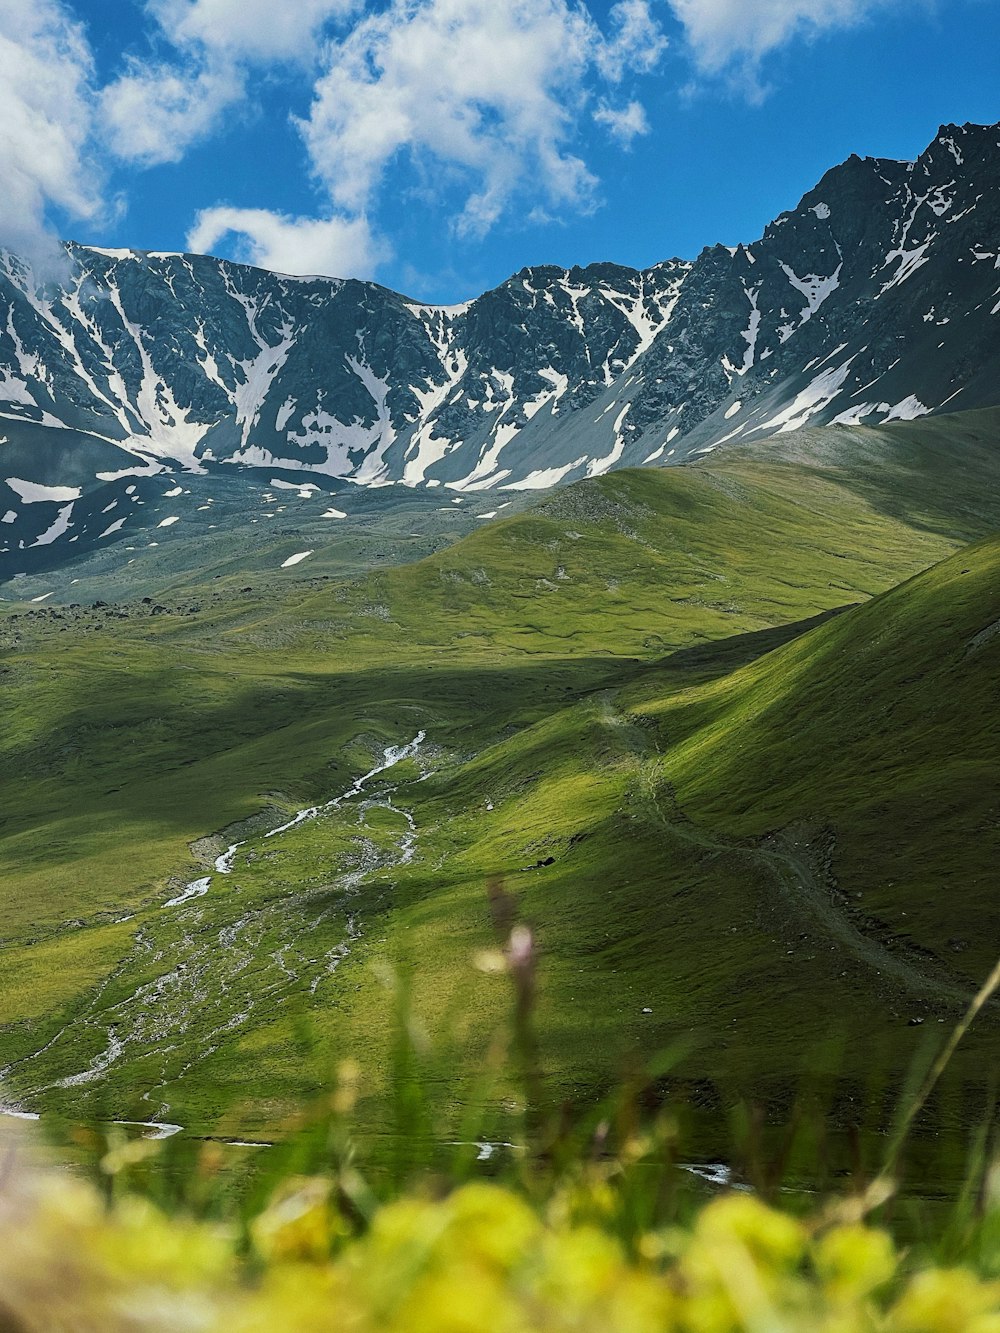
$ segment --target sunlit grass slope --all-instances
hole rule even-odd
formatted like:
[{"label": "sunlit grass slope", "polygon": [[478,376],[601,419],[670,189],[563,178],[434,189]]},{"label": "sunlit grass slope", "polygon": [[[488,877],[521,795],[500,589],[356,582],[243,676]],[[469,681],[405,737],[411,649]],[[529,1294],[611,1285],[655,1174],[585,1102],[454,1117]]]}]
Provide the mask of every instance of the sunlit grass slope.
[{"label": "sunlit grass slope", "polygon": [[728,447],[723,456],[728,467],[740,459],[754,464],[783,462],[820,468],[830,478],[871,502],[877,509],[910,524],[966,541],[1000,527],[1000,497],[993,481],[1000,438],[1000,407],[952,414],[936,415],[874,427],[850,426],[808,427],[764,440],[757,445]]}]

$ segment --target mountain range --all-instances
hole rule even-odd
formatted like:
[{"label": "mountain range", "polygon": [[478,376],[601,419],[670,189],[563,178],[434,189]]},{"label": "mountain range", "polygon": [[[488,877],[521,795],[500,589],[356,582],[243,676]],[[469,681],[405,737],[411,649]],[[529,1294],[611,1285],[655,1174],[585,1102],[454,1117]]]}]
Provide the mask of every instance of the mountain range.
[{"label": "mountain range", "polygon": [[140,513],[143,484],[179,498],[162,540],[210,516],[208,508],[185,504],[186,478],[209,475],[218,487],[239,468],[312,486],[320,497],[391,485],[462,492],[540,490],[625,466],[684,463],[729,442],[751,443],[810,424],[872,425],[992,405],[1000,401],[1000,126],[950,125],[912,163],[851,156],[749,245],[708,247],[693,261],[671,259],[641,271],[611,263],[529,267],[475,300],[455,306],[426,306],[367,281],[289,277],[209,257],[65,245],[65,272],[43,285],[16,255],[0,254],[0,579],[57,562],[82,550],[120,542],[155,520]]}]

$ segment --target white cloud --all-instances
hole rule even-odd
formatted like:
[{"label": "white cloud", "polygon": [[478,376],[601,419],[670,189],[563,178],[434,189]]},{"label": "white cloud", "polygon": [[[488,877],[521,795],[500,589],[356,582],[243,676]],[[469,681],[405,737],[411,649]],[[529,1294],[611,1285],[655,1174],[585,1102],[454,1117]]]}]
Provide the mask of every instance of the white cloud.
[{"label": "white cloud", "polygon": [[119,158],[145,166],[180,161],[190,146],[215,132],[227,111],[245,98],[249,70],[256,65],[270,65],[286,61],[310,64],[316,59],[318,35],[325,22],[345,17],[358,8],[359,0],[149,0],[147,7],[176,54],[174,60],[151,64],[133,60],[126,71],[102,91],[101,106],[106,143]]},{"label": "white cloud", "polygon": [[[187,238],[191,249],[210,249],[236,236],[241,259],[297,273],[369,274],[384,252],[366,218],[406,202],[387,198],[386,181],[390,166],[404,158],[425,186],[424,196],[447,202],[458,235],[483,236],[515,203],[530,211],[588,208],[598,184],[574,145],[602,86],[621,89],[627,76],[651,72],[667,43],[650,7],[658,0],[616,0],[603,31],[580,0],[385,0],[378,6],[355,0],[148,0],[146,6],[174,53],[154,63],[133,61],[100,95],[104,141],[120,159],[142,165],[179,161],[192,144],[211,135],[229,109],[247,97],[256,68],[295,61],[314,82],[311,112],[298,123],[323,203],[315,218],[293,217],[267,209],[207,208],[200,213]],[[639,102],[614,107],[599,101],[595,117],[624,144],[649,128]]]},{"label": "white cloud", "polygon": [[133,63],[129,71],[104,89],[100,99],[104,136],[109,147],[121,159],[147,166],[181,160],[189,146],[213,131],[223,111],[244,95],[243,75],[231,64],[211,66],[192,73],[180,72],[168,65],[149,66]]},{"label": "white cloud", "polygon": [[197,253],[211,253],[222,239],[230,235],[239,236],[238,259],[261,267],[291,274],[369,277],[379,262],[386,257],[382,245],[373,235],[365,217],[315,219],[290,217],[263,209],[249,209],[218,206],[200,211],[187,239],[187,249]]},{"label": "white cloud", "polygon": [[46,227],[46,209],[53,204],[78,220],[95,216],[101,209],[100,176],[87,152],[92,119],[90,53],[81,27],[72,21],[56,0],[2,0],[0,14],[0,244],[39,265],[59,254],[56,243]]},{"label": "white cloud", "polygon": [[314,37],[328,20],[342,18],[363,7],[363,0],[149,0],[148,7],[172,43],[179,48],[199,48],[232,58],[264,63],[286,60],[310,59],[315,54]]},{"label": "white cloud", "polygon": [[386,167],[401,150],[438,159],[467,172],[473,183],[463,211],[462,228],[483,232],[495,221],[525,172],[531,170],[551,201],[580,201],[594,185],[582,162],[564,149],[594,35],[590,19],[557,0],[514,0],[504,7],[489,0],[432,0],[418,6],[395,0],[389,9],[359,22],[346,40],[333,46],[328,70],[317,85],[315,102],[303,132],[315,166],[338,206],[353,210],[364,207],[374,195]]},{"label": "white cloud", "polygon": [[593,73],[618,82],[628,69],[650,70],[665,44],[644,0],[624,0],[611,11],[611,37],[603,35],[585,8],[557,0],[393,0],[384,11],[362,18],[344,39],[330,44],[327,68],[317,84],[311,114],[301,127],[316,172],[336,206],[351,213],[371,206],[389,165],[403,152],[419,165],[433,164],[463,178],[466,196],[455,225],[460,234],[483,235],[522,192],[551,206],[587,206],[597,182],[570,146],[587,100]]},{"label": "white cloud", "polygon": [[610,134],[625,146],[630,145],[636,136],[649,134],[650,128],[644,108],[639,102],[633,100],[623,108],[615,108],[602,103],[594,113],[594,120],[598,123],[606,126]]},{"label": "white cloud", "polygon": [[610,9],[609,18],[613,36],[599,46],[597,53],[598,64],[602,74],[612,82],[619,82],[629,69],[647,73],[655,68],[667,46],[667,39],[650,10],[648,0],[620,0]]},{"label": "white cloud", "polygon": [[829,29],[848,26],[864,18],[887,0],[668,0],[683,26],[697,63],[704,73],[717,74],[735,65],[753,80],[762,57],[797,36],[811,37]]}]

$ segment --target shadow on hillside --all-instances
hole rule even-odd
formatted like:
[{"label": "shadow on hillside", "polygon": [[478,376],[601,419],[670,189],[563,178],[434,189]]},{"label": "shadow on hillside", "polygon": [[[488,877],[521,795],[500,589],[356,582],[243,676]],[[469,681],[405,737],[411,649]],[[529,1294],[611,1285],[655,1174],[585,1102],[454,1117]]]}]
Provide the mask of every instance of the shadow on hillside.
[{"label": "shadow on hillside", "polygon": [[651,675],[676,674],[705,681],[719,678],[732,673],[860,604],[849,603],[795,622],[727,637],[677,650],[653,663],[643,665],[636,674],[641,680]]}]

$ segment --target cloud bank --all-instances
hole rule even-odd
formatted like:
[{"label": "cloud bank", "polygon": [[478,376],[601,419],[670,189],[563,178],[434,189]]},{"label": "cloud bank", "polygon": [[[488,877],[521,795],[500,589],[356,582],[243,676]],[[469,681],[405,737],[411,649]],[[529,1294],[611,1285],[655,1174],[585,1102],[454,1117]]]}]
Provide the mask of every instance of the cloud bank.
[{"label": "cloud bank", "polygon": [[41,269],[55,262],[59,250],[46,222],[48,209],[53,205],[75,219],[93,218],[101,211],[100,172],[88,149],[92,122],[91,57],[82,28],[53,0],[4,0],[0,7],[0,245],[15,252]]},{"label": "cloud bank", "polygon": [[365,217],[295,218],[268,210],[216,206],[201,211],[187,237],[187,248],[196,253],[211,253],[227,235],[236,238],[236,257],[241,261],[265,268],[294,275],[335,275],[339,277],[370,277],[386,254],[385,245],[374,237]]},{"label": "cloud bank", "polygon": [[261,78],[308,89],[308,104],[294,123],[318,203],[309,217],[207,199],[190,226],[186,244],[195,251],[222,248],[248,261],[290,272],[369,276],[390,256],[394,218],[416,198],[435,209],[456,237],[477,240],[513,217],[553,219],[596,206],[599,187],[592,164],[594,126],[623,150],[652,131],[640,85],[659,68],[668,43],[662,21],[672,11],[697,68],[706,76],[734,76],[751,96],[760,94],[760,62],[787,42],[856,23],[892,0],[616,0],[599,23],[583,0],[239,0],[145,0],[151,56],[128,56],[100,89],[84,31],[65,0],[0,0],[0,245],[39,259],[57,248],[46,223],[53,211],[69,219],[94,219],[103,211],[102,185],[112,167],[131,171],[182,161],[193,145],[211,138],[239,108],[251,105]]},{"label": "cloud bank", "polygon": [[669,0],[672,9],[683,26],[691,51],[701,72],[718,74],[734,67],[755,81],[762,61],[769,54],[797,37],[814,37],[826,31],[848,27],[860,22],[876,9],[885,6],[890,0]]},{"label": "cloud bank", "polygon": [[107,145],[120,160],[147,167],[180,160],[191,146],[209,137],[222,123],[226,112],[246,99],[249,76],[257,68],[285,63],[307,66],[314,60],[322,28],[332,20],[343,20],[361,7],[360,0],[148,0],[146,7],[166,43],[173,48],[173,59],[147,62],[132,58],[124,72],[102,89],[101,120]]},{"label": "cloud bank", "polygon": [[[482,237],[519,201],[553,210],[591,207],[598,182],[573,147],[594,80],[616,86],[631,72],[649,73],[657,63],[667,42],[646,0],[623,0],[612,8],[606,33],[584,8],[553,0],[393,0],[382,12],[364,14],[327,45],[308,116],[298,123],[311,168],[330,205],[325,221],[286,219],[260,210],[208,209],[188,238],[191,245],[231,230],[241,232],[252,253],[273,256],[275,236],[292,257],[299,236],[304,246],[323,236],[333,255],[343,241],[357,259],[380,248],[361,223],[380,202],[390,170],[404,158],[430,183],[439,177],[461,201],[451,223],[459,237]],[[621,140],[644,130],[642,109],[635,101],[619,112],[604,108],[595,118]]]}]

